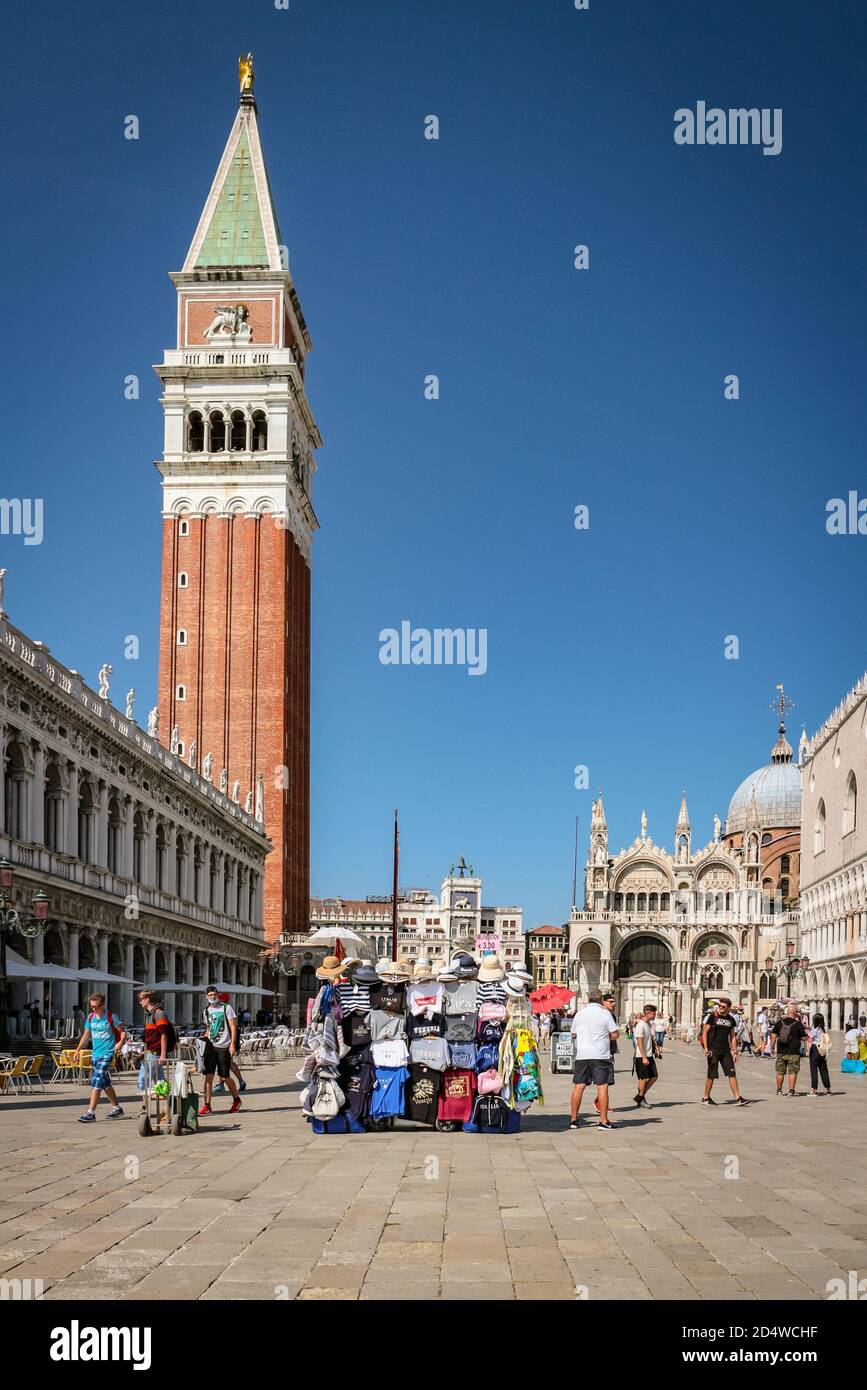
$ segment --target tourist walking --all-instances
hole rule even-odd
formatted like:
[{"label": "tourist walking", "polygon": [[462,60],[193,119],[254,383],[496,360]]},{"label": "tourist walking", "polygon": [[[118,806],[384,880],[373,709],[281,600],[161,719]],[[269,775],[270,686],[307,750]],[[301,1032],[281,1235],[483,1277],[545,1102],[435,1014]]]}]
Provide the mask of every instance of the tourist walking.
[{"label": "tourist walking", "polygon": [[818,1084],[820,1077],[825,1090],[825,1094],[830,1096],[831,1092],[828,1058],[832,1045],[830,1036],[826,1029],[825,1017],[820,1013],[815,1013],[812,1019],[812,1025],[809,1030],[809,1046],[808,1059],[810,1072],[811,1096],[819,1095]]},{"label": "tourist walking", "polygon": [[637,1107],[649,1105],[645,1094],[656,1082],[658,1075],[655,1057],[659,1055],[659,1047],[655,1044],[657,1007],[648,1004],[644,1006],[643,1015],[635,1025],[634,1034],[635,1053],[634,1060],[634,1067],[637,1083],[637,1090],[634,1100]]},{"label": "tourist walking", "polygon": [[540,1050],[547,1053],[550,1049],[551,1017],[549,1013],[544,1013],[540,1016],[539,1029],[539,1034]]},{"label": "tourist walking", "polygon": [[91,1011],[85,1023],[84,1030],[75,1051],[77,1062],[81,1051],[88,1043],[92,1053],[91,1092],[88,1108],[79,1118],[80,1122],[95,1122],[97,1107],[101,1093],[105,1092],[112,1105],[107,1118],[114,1119],[123,1117],[124,1113],[110,1079],[109,1070],[114,1063],[117,1050],[123,1045],[126,1035],[123,1025],[106,1007],[105,996],[99,992],[90,996],[89,1002]]},{"label": "tourist walking", "polygon": [[143,1111],[145,1107],[145,1096],[147,1088],[165,1079],[165,1063],[169,1051],[173,1050],[176,1039],[174,1030],[156,992],[152,990],[142,990],[139,995],[139,1001],[145,1015],[145,1053],[139,1069],[138,1086]]},{"label": "tourist walking", "polygon": [[736,1072],[736,1046],[735,1023],[731,1013],[731,1000],[724,997],[719,999],[715,1008],[710,1010],[703,1021],[701,1036],[701,1044],[707,1060],[707,1076],[701,1104],[716,1105],[711,1094],[714,1081],[718,1078],[720,1066],[728,1080],[735,1102],[740,1105],[748,1105],[748,1101],[740,1095]]},{"label": "tourist walking", "polygon": [[784,1094],[784,1079],[789,1076],[788,1095],[795,1096],[797,1077],[801,1063],[801,1046],[807,1035],[807,1030],[802,1023],[796,1004],[791,1004],[786,1007],[784,1015],[775,1022],[771,1030],[771,1051],[775,1055],[776,1095]]},{"label": "tourist walking", "polygon": [[221,999],[215,986],[209,986],[206,993],[207,1001],[202,1015],[205,1028],[203,1104],[199,1112],[202,1117],[212,1113],[211,1102],[214,1075],[218,1074],[227,1085],[232,1097],[229,1113],[237,1113],[242,1104],[231,1068],[232,1061],[237,1049],[237,1021],[235,1011],[229,1003]]},{"label": "tourist walking", "polygon": [[612,1046],[619,1034],[617,1022],[613,1016],[614,995],[602,993],[599,989],[591,989],[588,994],[588,1005],[575,1014],[570,1030],[575,1043],[570,1129],[577,1129],[581,1103],[587,1084],[596,1086],[600,1129],[609,1130],[614,1128],[608,1117],[609,1088],[614,1078],[614,1064],[612,1058]]},{"label": "tourist walking", "polygon": [[[664,1018],[654,1008],[655,1017],[652,1021],[655,1035],[656,1051],[659,1055],[662,1051],[667,1029]],[[645,1008],[644,1020],[647,1016]]]}]

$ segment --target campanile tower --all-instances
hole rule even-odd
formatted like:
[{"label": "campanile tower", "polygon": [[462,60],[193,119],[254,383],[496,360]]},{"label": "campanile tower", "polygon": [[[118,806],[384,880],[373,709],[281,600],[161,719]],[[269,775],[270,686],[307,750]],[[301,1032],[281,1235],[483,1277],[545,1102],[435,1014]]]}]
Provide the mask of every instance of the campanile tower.
[{"label": "campanile tower", "polygon": [[266,862],[264,921],[266,940],[307,928],[309,892],[309,707],[311,542],[317,523],[311,501],[314,451],[322,442],[305,394],[306,357],[311,344],[283,246],[260,142],[250,57],[240,60],[240,106],[182,270],[171,275],[178,296],[177,343],[155,369],[163,385],[164,453],[157,466],[162,476],[163,547],[159,677],[160,738],[167,744],[172,740],[183,759],[261,817],[274,847]]}]

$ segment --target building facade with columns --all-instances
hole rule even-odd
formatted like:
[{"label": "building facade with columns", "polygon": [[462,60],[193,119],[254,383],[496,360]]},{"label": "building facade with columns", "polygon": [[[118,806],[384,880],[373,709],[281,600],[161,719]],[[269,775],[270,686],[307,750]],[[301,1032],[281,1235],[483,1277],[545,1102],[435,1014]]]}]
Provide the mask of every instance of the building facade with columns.
[{"label": "building facade with columns", "polygon": [[803,742],[803,836],[801,882],[802,947],[808,958],[807,995],[812,1010],[823,1012],[830,1027],[840,1028],[848,1015],[867,1014],[867,817],[863,800],[867,779],[867,677],[866,673],[811,739]]},{"label": "building facade with columns", "polygon": [[[236,1004],[255,1007],[262,978],[264,864],[270,846],[261,823],[138,725],[129,702],[123,714],[108,697],[108,668],[104,668],[98,693],[53,657],[48,648],[15,628],[0,608],[0,855],[13,866],[15,903],[25,912],[37,888],[50,897],[45,933],[29,940],[13,934],[11,948],[34,965],[50,964],[81,972],[81,982],[55,982],[52,1002],[60,1018],[70,1018],[74,1004],[97,988],[125,1022],[142,1021],[134,987],[144,984],[158,986],[176,1023],[199,1020],[199,993],[212,981],[229,985]],[[13,983],[13,1006],[48,994],[36,974]]]},{"label": "building facade with columns", "polygon": [[710,999],[725,993],[752,1015],[784,994],[782,964],[799,946],[799,919],[795,903],[770,886],[788,852],[790,879],[797,881],[800,819],[800,775],[782,726],[769,763],[749,776],[733,794],[725,827],[715,816],[712,839],[702,847],[694,847],[685,793],[675,822],[672,848],[657,844],[649,834],[646,815],[642,815],[639,837],[615,855],[609,854],[608,829],[601,796],[593,803],[583,910],[573,910],[569,925],[572,981],[581,1001],[593,986],[613,989],[621,1017],[634,1013],[651,1001],[680,1026],[698,1025]]}]

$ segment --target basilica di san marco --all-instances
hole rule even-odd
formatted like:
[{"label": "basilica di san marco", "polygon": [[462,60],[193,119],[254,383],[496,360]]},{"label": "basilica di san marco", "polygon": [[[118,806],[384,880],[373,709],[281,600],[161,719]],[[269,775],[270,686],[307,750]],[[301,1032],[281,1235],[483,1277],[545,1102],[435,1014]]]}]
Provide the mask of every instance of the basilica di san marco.
[{"label": "basilica di san marco", "polygon": [[712,840],[699,848],[694,843],[685,792],[673,828],[672,848],[656,843],[642,814],[639,834],[632,844],[611,855],[602,795],[593,802],[583,910],[574,908],[568,925],[572,981],[581,1001],[594,986],[613,989],[618,1017],[630,1017],[652,1002],[681,1029],[697,1029],[710,1001],[724,994],[754,1018],[759,1009],[789,995],[798,997],[805,980],[798,960],[801,774],[785,735],[784,703],[780,711],[779,736],[768,762],[745,778],[732,795],[724,824],[714,816]]}]

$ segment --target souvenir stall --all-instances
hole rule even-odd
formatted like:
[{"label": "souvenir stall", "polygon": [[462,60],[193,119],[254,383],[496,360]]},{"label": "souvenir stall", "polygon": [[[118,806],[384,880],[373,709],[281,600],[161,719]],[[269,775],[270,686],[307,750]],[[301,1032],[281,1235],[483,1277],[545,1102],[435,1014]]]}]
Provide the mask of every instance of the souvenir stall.
[{"label": "souvenir stall", "polygon": [[375,966],[363,960],[327,957],[317,972],[321,987],[314,1001],[305,1042],[307,1055],[297,1078],[305,1083],[301,1106],[316,1133],[342,1133],[393,1128],[396,1120],[405,1119],[446,1131],[513,1133],[519,1128],[521,1115],[534,1101],[543,1102],[539,1056],[531,1029],[527,992],[532,979],[523,966],[505,969],[497,953],[487,953],[478,961],[470,954],[457,954],[446,969],[435,975],[429,961],[399,962],[383,959]]}]

